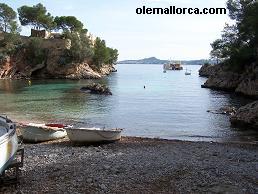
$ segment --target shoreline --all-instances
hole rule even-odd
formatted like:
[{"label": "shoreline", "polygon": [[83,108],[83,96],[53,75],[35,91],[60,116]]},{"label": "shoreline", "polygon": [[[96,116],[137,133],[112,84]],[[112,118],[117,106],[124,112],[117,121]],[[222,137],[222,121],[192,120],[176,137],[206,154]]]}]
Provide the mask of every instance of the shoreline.
[{"label": "shoreline", "polygon": [[0,192],[5,193],[31,193],[32,190],[35,193],[202,193],[206,192],[211,193],[257,193],[258,189],[256,179],[257,175],[258,153],[258,145],[238,143],[198,142],[194,142],[175,140],[169,140],[153,138],[129,137],[122,137],[121,141],[109,144],[82,146],[76,146],[71,143],[68,138],[37,144],[24,144],[25,150],[24,166],[17,189],[11,186],[0,188]]}]

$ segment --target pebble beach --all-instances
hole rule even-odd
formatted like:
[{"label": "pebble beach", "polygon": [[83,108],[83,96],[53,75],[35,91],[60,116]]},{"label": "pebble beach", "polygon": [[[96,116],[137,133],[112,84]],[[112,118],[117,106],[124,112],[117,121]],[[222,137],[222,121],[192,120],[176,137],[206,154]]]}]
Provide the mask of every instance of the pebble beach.
[{"label": "pebble beach", "polygon": [[134,137],[124,137],[118,142],[108,144],[80,146],[72,144],[67,138],[59,140],[37,144],[24,144],[25,153],[24,164],[17,187],[13,186],[0,187],[0,193],[235,193],[258,193],[258,148],[256,144],[233,143],[197,142],[192,142],[172,140],[153,139]]}]

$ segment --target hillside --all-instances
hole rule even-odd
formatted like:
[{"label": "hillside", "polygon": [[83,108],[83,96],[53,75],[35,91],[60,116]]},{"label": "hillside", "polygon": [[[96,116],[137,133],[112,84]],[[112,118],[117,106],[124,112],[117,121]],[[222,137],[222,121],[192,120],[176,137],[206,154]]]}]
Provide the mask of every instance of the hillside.
[{"label": "hillside", "polygon": [[[168,60],[164,60],[158,59],[155,57],[149,57],[151,58],[147,58],[136,60],[127,60],[119,61],[118,64],[162,64],[167,63],[170,61]],[[180,60],[182,64],[189,65],[201,65],[208,62],[209,63],[214,63],[214,61],[202,59],[198,60]]]},{"label": "hillside", "polygon": [[[114,69],[112,64],[101,64],[101,66],[97,66],[92,59],[86,58],[80,61],[72,58],[66,53],[70,53],[75,50],[73,50],[73,44],[72,40],[68,39],[45,39],[37,37],[18,36],[19,40],[19,49],[15,50],[12,54],[6,53],[7,49],[0,44],[0,79],[14,79],[47,78],[76,79],[97,79],[102,77],[111,73]],[[6,33],[0,33],[0,43],[5,41],[10,34]]]}]

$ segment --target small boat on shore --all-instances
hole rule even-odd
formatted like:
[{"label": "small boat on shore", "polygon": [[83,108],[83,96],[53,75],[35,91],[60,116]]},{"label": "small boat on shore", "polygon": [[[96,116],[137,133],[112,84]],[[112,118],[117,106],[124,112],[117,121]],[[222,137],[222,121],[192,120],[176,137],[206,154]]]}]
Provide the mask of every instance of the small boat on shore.
[{"label": "small boat on shore", "polygon": [[64,129],[66,129],[68,137],[72,142],[77,143],[93,143],[108,142],[112,142],[117,141],[121,139],[121,135],[122,129],[111,129],[91,128],[79,128],[67,127]]},{"label": "small boat on shore", "polygon": [[21,124],[20,126],[22,137],[23,137],[23,141],[28,142],[36,143],[39,142],[49,141],[57,139],[64,138],[67,134],[65,129],[63,128],[66,127],[67,127],[67,125],[59,124],[43,124],[30,123],[26,124]]},{"label": "small boat on shore", "polygon": [[0,116],[0,151],[1,155],[0,160],[0,174],[4,173],[3,172],[8,166],[12,161],[14,158],[18,148],[18,140],[16,132],[16,126],[11,120],[6,117]]}]

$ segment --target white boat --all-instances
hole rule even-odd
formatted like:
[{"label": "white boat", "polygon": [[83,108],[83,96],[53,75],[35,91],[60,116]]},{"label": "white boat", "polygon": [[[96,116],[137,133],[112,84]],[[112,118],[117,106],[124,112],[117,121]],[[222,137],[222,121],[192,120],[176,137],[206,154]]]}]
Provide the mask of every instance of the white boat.
[{"label": "white boat", "polygon": [[49,141],[57,139],[64,138],[67,134],[65,129],[63,128],[67,125],[59,124],[43,124],[30,123],[26,124],[21,124],[20,129],[21,127],[21,132],[23,139],[23,141],[27,142],[31,142],[35,143],[40,142]]},{"label": "white boat", "polygon": [[18,148],[18,140],[16,132],[16,126],[12,121],[5,117],[1,116],[0,117],[0,174],[4,173],[3,172],[8,166],[12,161],[14,158]]},{"label": "white boat", "polygon": [[68,137],[72,142],[79,143],[91,143],[106,142],[110,142],[117,141],[121,139],[121,135],[122,129],[110,129],[92,128],[79,128],[67,127],[64,129],[66,129]]},{"label": "white boat", "polygon": [[174,61],[175,62],[170,61],[168,62],[170,63],[163,64],[163,69],[166,70],[183,70],[183,68],[180,61],[176,61],[178,62]]}]

